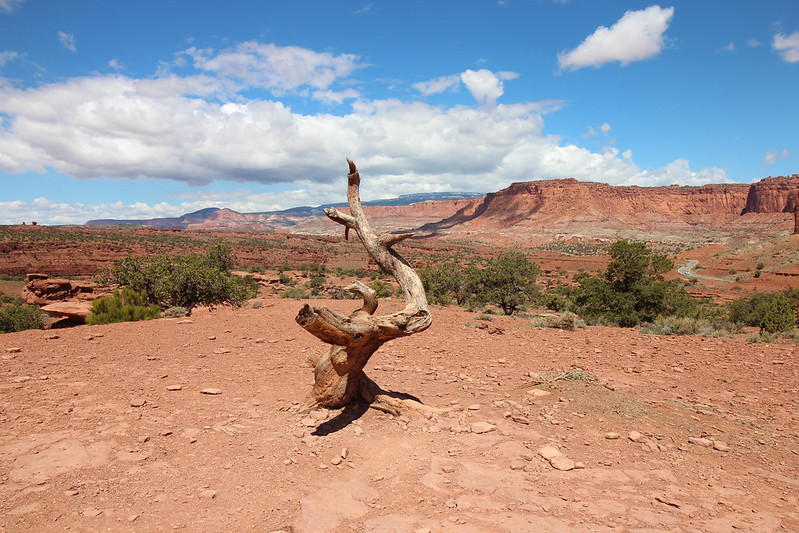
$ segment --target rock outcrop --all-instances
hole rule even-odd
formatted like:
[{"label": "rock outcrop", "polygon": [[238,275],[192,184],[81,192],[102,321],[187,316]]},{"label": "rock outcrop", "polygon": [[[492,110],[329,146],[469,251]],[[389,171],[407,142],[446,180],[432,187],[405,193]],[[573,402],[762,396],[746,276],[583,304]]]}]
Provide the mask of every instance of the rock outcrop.
[{"label": "rock outcrop", "polygon": [[65,319],[60,326],[57,321],[52,327],[85,323],[91,307],[91,303],[94,299],[111,294],[113,289],[109,287],[100,287],[90,281],[86,281],[51,278],[46,274],[34,273],[29,273],[21,296],[27,304],[41,306],[43,311],[59,319]]},{"label": "rock outcrop", "polygon": [[794,213],[797,203],[797,193],[799,189],[799,174],[795,174],[789,177],[769,177],[752,184],[749,190],[743,213]]}]

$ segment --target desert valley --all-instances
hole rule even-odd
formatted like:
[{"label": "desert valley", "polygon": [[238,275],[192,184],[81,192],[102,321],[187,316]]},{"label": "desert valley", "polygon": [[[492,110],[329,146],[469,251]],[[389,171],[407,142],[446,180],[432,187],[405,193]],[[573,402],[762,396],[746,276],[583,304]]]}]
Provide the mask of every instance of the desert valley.
[{"label": "desert valley", "polygon": [[[361,302],[332,299],[357,269],[374,273],[378,267],[353,235],[345,241],[342,228],[311,208],[289,212],[244,214],[215,208],[177,218],[146,221],[93,221],[84,226],[56,227],[26,224],[0,227],[0,291],[35,298],[23,277],[33,273],[79,285],[124,256],[201,252],[219,241],[231,246],[237,268],[258,281],[258,296],[240,308],[197,309],[189,316],[128,323],[21,331],[0,336],[0,531],[122,531],[409,532],[786,532],[799,530],[799,350],[796,341],[752,342],[753,330],[722,337],[652,334],[640,329],[593,326],[571,330],[540,327],[539,317],[554,314],[544,308],[512,316],[454,306],[432,306],[432,326],[425,332],[387,342],[372,358],[364,372],[384,389],[416,398],[432,410],[406,410],[397,416],[359,404],[295,414],[315,379],[306,361],[328,348],[294,322],[304,303],[350,314]],[[518,250],[541,267],[540,287],[572,283],[576,274],[606,268],[610,245],[618,239],[642,241],[675,261],[666,279],[693,279],[686,288],[692,296],[724,303],[742,296],[799,287],[799,174],[743,184],[644,188],[560,180],[518,183],[485,196],[367,207],[366,215],[378,231],[411,231],[416,235],[396,247],[415,269]],[[302,282],[302,265],[321,265],[329,273],[316,299],[281,298],[283,273]],[[79,291],[43,299],[84,305],[90,296]],[[402,309],[402,299],[383,298],[377,315]],[[675,268],[694,263],[686,276]]]}]

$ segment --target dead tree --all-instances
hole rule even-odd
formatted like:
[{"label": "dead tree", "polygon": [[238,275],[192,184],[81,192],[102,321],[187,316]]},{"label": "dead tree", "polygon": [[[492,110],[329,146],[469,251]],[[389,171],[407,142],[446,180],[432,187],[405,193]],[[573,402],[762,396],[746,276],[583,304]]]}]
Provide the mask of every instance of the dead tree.
[{"label": "dead tree", "polygon": [[339,408],[361,398],[374,407],[397,415],[401,406],[410,406],[430,412],[439,410],[427,407],[417,401],[382,389],[364,374],[363,370],[370,357],[387,341],[421,332],[430,326],[432,320],[423,286],[415,270],[391,247],[413,235],[409,233],[376,235],[364,214],[359,195],[360,176],[354,162],[347,157],[349,167],[347,196],[350,214],[343,213],[335,208],[324,209],[327,218],[345,226],[345,238],[350,230],[355,230],[363,245],[382,270],[395,278],[403,291],[405,306],[400,312],[375,317],[378,302],[375,292],[358,280],[347,286],[346,290],[361,296],[363,306],[346,317],[323,307],[313,307],[307,304],[300,310],[296,318],[297,323],[320,340],[332,345],[327,354],[315,356],[308,361],[314,366],[314,385],[310,394],[298,408],[298,412],[306,412],[316,407]]}]

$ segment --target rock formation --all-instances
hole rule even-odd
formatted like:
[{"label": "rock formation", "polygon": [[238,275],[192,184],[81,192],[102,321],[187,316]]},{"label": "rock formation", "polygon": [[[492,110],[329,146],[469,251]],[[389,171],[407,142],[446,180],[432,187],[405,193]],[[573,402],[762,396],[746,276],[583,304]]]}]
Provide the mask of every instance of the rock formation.
[{"label": "rock formation", "polygon": [[750,187],[743,213],[794,213],[797,200],[797,189],[799,189],[799,174],[795,174],[789,177],[769,177],[752,184]]}]

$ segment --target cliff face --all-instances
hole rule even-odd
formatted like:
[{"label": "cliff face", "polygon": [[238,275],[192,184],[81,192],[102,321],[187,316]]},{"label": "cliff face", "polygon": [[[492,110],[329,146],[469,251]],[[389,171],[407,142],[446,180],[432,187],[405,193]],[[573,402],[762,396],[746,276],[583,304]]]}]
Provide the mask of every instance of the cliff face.
[{"label": "cliff face", "polygon": [[[400,231],[411,230],[457,236],[504,233],[510,238],[519,239],[545,234],[581,234],[598,237],[628,234],[633,238],[645,238],[658,232],[685,236],[697,231],[740,232],[773,232],[793,229],[793,216],[799,189],[799,174],[787,177],[767,178],[753,184],[720,184],[697,187],[681,186],[654,187],[620,186],[564,179],[515,183],[504,189],[481,197],[417,202],[409,205],[379,205],[365,206],[366,213],[375,228],[381,231]],[[319,208],[299,208],[280,212],[243,214],[227,209],[206,209],[177,218],[139,221],[141,225],[200,230],[251,230],[317,234],[337,234],[341,228],[326,219]]]},{"label": "cliff face", "polygon": [[796,207],[799,190],[799,174],[794,174],[789,177],[769,177],[751,185],[743,213],[772,213],[776,212],[793,213]]}]

